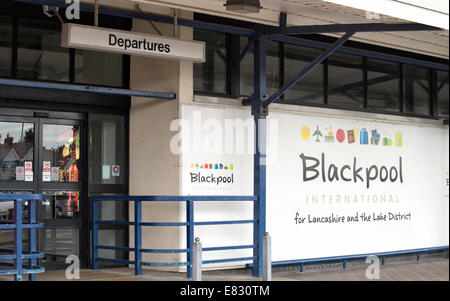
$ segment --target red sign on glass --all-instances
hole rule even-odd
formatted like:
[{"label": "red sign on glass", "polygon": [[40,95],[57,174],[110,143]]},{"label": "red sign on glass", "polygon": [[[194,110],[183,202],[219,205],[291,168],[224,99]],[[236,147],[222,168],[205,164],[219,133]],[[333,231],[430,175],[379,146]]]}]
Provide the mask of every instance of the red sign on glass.
[{"label": "red sign on glass", "polygon": [[30,161],[26,161],[25,164],[25,171],[32,171],[32,163],[34,162]]},{"label": "red sign on glass", "polygon": [[44,161],[43,164],[43,172],[50,172],[51,164],[51,162],[49,161]]}]

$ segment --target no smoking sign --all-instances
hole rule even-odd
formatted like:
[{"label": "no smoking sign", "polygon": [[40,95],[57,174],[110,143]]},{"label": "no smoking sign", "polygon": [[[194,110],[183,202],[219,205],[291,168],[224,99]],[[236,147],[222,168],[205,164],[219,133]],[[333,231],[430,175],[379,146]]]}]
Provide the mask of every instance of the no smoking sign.
[{"label": "no smoking sign", "polygon": [[118,165],[113,165],[112,168],[112,176],[117,177],[121,176],[120,175],[120,166]]}]

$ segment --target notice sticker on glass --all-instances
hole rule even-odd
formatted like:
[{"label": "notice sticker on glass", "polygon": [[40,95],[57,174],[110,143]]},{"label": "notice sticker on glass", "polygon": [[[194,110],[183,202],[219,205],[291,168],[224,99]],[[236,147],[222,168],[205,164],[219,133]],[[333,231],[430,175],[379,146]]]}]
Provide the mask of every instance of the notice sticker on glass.
[{"label": "notice sticker on glass", "polygon": [[33,162],[31,161],[26,161],[25,164],[25,172],[32,172],[33,168],[32,169]]},{"label": "notice sticker on glass", "polygon": [[59,167],[52,167],[51,170],[51,181],[58,182],[59,182],[60,178],[60,174]]},{"label": "notice sticker on glass", "polygon": [[45,182],[50,182],[51,180],[51,172],[49,171],[44,171],[42,175],[42,181]]},{"label": "notice sticker on glass", "polygon": [[43,172],[50,172],[51,166],[51,162],[49,161],[44,161],[43,164]]},{"label": "notice sticker on glass", "polygon": [[25,168],[25,182],[33,182],[33,171],[27,171]]},{"label": "notice sticker on glass", "polygon": [[16,167],[16,181],[24,181],[25,179],[25,167]]},{"label": "notice sticker on glass", "polygon": [[111,176],[110,166],[108,165],[103,165],[102,168],[102,179],[104,180],[108,180],[111,178],[110,174]]}]

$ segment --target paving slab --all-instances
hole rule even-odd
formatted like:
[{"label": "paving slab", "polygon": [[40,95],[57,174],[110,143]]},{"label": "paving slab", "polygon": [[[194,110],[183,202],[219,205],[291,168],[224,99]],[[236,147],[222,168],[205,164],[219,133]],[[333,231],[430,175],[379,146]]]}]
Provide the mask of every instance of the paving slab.
[{"label": "paving slab", "polygon": [[[435,258],[421,261],[412,261],[391,263],[380,266],[380,279],[366,279],[366,272],[368,265],[351,266],[344,269],[325,270],[327,269],[308,270],[301,272],[297,269],[292,268],[284,269],[274,268],[272,275],[273,281],[387,281],[449,281],[449,258]],[[80,271],[80,281],[188,281],[185,273],[144,270],[142,276],[135,276],[133,268],[113,268],[111,269],[90,270],[88,269]],[[202,276],[204,281],[235,281],[239,282],[252,281],[260,281],[263,279],[252,277],[251,270],[247,269],[237,270],[205,271]],[[51,270],[37,276],[38,281],[67,281],[64,270]],[[9,276],[0,276],[0,280],[10,281],[14,280]]]}]

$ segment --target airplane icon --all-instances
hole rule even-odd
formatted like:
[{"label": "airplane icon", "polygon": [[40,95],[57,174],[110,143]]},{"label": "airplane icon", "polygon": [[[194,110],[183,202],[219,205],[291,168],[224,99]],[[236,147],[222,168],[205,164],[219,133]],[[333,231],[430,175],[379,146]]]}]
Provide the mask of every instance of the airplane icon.
[{"label": "airplane icon", "polygon": [[319,129],[318,125],[317,128],[315,132],[313,133],[313,137],[316,137],[316,141],[314,142],[320,142],[319,136],[322,137],[323,137],[323,135]]}]

